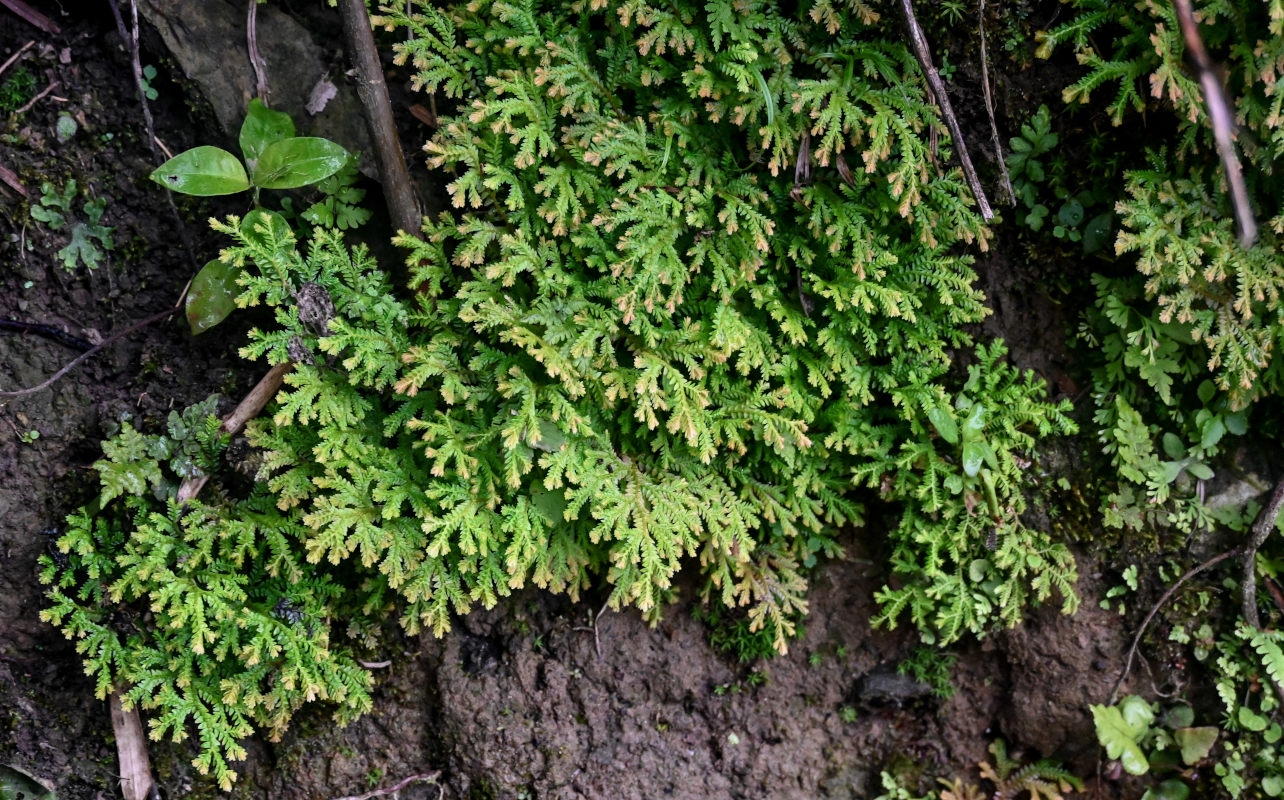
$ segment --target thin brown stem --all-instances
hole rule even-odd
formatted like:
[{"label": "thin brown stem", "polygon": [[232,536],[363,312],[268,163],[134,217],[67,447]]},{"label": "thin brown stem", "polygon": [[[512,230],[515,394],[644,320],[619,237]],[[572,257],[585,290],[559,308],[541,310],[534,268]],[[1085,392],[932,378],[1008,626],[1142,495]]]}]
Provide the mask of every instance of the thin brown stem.
[{"label": "thin brown stem", "polygon": [[29,41],[16,51],[2,64],[0,64],[0,76],[11,66],[29,49],[35,45],[34,41]]},{"label": "thin brown stem", "polygon": [[[256,385],[224,420],[221,426],[221,433],[233,436],[240,432],[249,421],[257,416],[280,388],[285,376],[294,367],[290,361],[273,366]],[[208,481],[210,476],[203,474],[197,477],[186,479],[179,487],[176,499],[181,506],[197,496]]]},{"label": "thin brown stem", "polygon": [[992,141],[1000,171],[1001,187],[1012,206],[1016,207],[1016,200],[1005,161],[1003,148],[997,127],[989,74],[985,26],[986,0],[979,0],[979,14],[978,19],[983,91],[983,95],[992,135]]},{"label": "thin brown stem", "polygon": [[259,0],[248,0],[246,28],[247,53],[255,75],[256,87],[256,96],[266,104],[269,99],[269,88],[266,76],[266,66],[258,47],[257,38],[257,9]]},{"label": "thin brown stem", "polygon": [[409,776],[392,786],[374,790],[360,795],[340,797],[334,800],[370,800],[374,798],[395,794],[413,783],[433,783],[439,785],[440,771],[436,771],[429,773]]},{"label": "thin brown stem", "polygon": [[945,86],[933,64],[929,47],[925,35],[914,14],[912,0],[900,0],[900,4],[908,29],[911,47],[932,93],[941,109],[942,115],[955,143],[964,176],[975,199],[983,219],[987,221],[993,219],[994,214],[971,160],[960,125],[952,109]]},{"label": "thin brown stem", "polygon": [[1241,585],[1241,594],[1242,614],[1246,622],[1255,629],[1261,628],[1256,599],[1256,554],[1276,527],[1276,521],[1284,501],[1284,478],[1277,484],[1267,504],[1260,512],[1252,527],[1249,540],[1244,548],[1241,562],[1243,573]]},{"label": "thin brown stem", "polygon": [[1115,702],[1120,687],[1129,675],[1136,652],[1145,631],[1158,612],[1186,581],[1225,560],[1242,552],[1240,547],[1219,554],[1186,572],[1173,585],[1169,587],[1149,611],[1135,635],[1129,648],[1124,669],[1114,685],[1106,704],[1111,705]]},{"label": "thin brown stem", "polygon": [[47,96],[60,86],[59,81],[53,81],[28,102],[14,112],[14,116],[20,116],[24,114],[37,104],[41,100]]},{"label": "thin brown stem", "polygon": [[340,0],[339,4],[349,55],[357,71],[357,93],[364,107],[367,124],[374,147],[384,194],[394,226],[403,232],[413,235],[418,233],[422,225],[422,220],[398,137],[386,83],[375,44],[364,0]]},{"label": "thin brown stem", "polygon": [[158,155],[155,143],[154,122],[147,99],[140,57],[138,12],[136,0],[130,1],[131,27],[127,30],[118,5],[117,0],[109,0],[119,34],[129,50],[136,91],[141,107],[147,133],[148,145],[153,155]]},{"label": "thin brown stem", "polygon": [[114,333],[102,342],[66,364],[52,376],[40,384],[36,386],[21,390],[0,392],[0,398],[10,398],[24,396],[36,393],[45,389],[52,385],[69,372],[102,350],[128,335],[140,329],[163,319],[181,310],[181,304],[172,308],[146,318],[121,331]]},{"label": "thin brown stem", "polygon": [[1239,229],[1241,246],[1248,248],[1256,242],[1257,228],[1234,141],[1235,121],[1220,76],[1203,44],[1190,0],[1175,0],[1174,4],[1188,52],[1198,72],[1215,141],[1226,175],[1230,197]]}]

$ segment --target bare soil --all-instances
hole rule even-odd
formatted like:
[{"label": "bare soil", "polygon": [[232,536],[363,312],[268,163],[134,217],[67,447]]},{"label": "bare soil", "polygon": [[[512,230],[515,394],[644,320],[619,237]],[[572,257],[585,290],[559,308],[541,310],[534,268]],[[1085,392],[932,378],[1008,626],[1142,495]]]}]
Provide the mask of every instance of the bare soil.
[{"label": "bare soil", "polygon": [[[373,713],[345,729],[334,729],[324,708],[305,712],[281,743],[254,741],[235,796],[285,800],[356,795],[412,775],[441,771],[441,792],[448,798],[863,798],[879,793],[879,771],[894,768],[903,774],[955,774],[972,783],[990,740],[1002,736],[1011,750],[1060,759],[1081,776],[1095,775],[1098,755],[1087,704],[1104,701],[1122,664],[1133,622],[1096,606],[1114,576],[1081,553],[1083,609],[1074,618],[1041,608],[1023,626],[963,647],[954,671],[955,695],[942,701],[890,676],[916,643],[908,631],[871,631],[872,593],[883,584],[877,529],[850,532],[845,559],[823,566],[815,577],[805,634],[784,658],[739,665],[713,649],[689,590],[653,629],[633,614],[606,613],[537,592],[523,592],[491,611],[471,614],[443,639],[402,640],[387,651]],[[127,57],[105,2],[72,15],[69,4],[37,3],[63,30],[47,35],[0,9],[0,62],[29,40],[36,43],[16,65],[59,87],[3,128],[0,163],[18,173],[29,197],[0,186],[0,318],[44,323],[90,339],[172,306],[190,275],[220,247],[201,220],[238,207],[180,201],[176,220],[162,191],[144,178],[159,161],[145,137]],[[0,759],[42,778],[65,800],[119,796],[106,703],[96,700],[71,644],[37,618],[43,603],[35,563],[66,515],[86,497],[99,441],[124,414],[146,423],[215,392],[236,399],[255,379],[233,355],[250,321],[233,322],[194,339],[179,314],[121,341],[47,390],[0,406],[0,705]],[[1018,363],[1039,368],[1055,387],[1073,387],[1063,343],[1068,316],[1043,290],[1017,245],[1002,238],[981,268],[998,313],[985,333],[1009,338]],[[31,221],[28,210],[44,180],[62,186],[72,177],[108,203],[103,223],[114,227],[116,247],[97,271],[65,272],[54,256],[67,237]],[[143,62],[157,65],[156,134],[172,152],[222,138],[195,87],[185,82],[157,36],[147,33]],[[0,389],[36,385],[77,353],[44,337],[0,336]],[[215,793],[191,768],[185,748],[161,743],[152,752],[161,784],[170,798]],[[60,113],[74,117],[78,131],[63,144],[55,134]],[[406,799],[438,797],[439,787],[420,783],[399,793]],[[1008,83],[1024,83],[1023,108],[1038,77],[1018,76]],[[1081,453],[1050,454],[1073,463]]]}]

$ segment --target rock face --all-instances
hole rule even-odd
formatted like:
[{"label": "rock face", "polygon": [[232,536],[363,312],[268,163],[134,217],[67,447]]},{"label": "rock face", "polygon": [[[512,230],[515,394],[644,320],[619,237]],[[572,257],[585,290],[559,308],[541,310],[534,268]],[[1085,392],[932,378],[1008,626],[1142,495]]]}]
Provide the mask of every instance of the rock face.
[{"label": "rock face", "polygon": [[[362,172],[373,175],[368,134],[356,92],[344,79],[345,62],[316,44],[307,29],[273,4],[258,5],[256,30],[259,54],[263,57],[270,107],[292,115],[299,135],[317,135],[332,139],[349,150],[362,152]],[[223,0],[196,2],[189,0],[141,0],[139,12],[155,28],[186,77],[198,86],[224,130],[234,138],[255,90],[255,77],[246,46],[246,3]],[[335,92],[319,113],[311,114],[307,105],[317,97],[330,93],[324,85],[318,94],[318,85],[327,80],[334,84]]]}]

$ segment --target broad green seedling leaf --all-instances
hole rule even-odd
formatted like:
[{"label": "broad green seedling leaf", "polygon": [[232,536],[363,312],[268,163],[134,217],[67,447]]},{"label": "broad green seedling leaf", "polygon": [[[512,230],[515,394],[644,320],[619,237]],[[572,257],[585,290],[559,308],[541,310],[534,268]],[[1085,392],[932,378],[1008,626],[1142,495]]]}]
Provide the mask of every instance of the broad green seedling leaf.
[{"label": "broad green seedling leaf", "polygon": [[1128,696],[1116,706],[1091,706],[1098,738],[1110,758],[1119,759],[1123,767],[1129,774],[1142,775],[1148,771],[1150,765],[1138,742],[1147,734],[1155,715],[1147,702],[1136,696]]},{"label": "broad green seedling leaf", "polygon": [[[965,438],[962,448],[962,459],[964,472],[969,477],[976,477],[979,473],[987,455],[985,451],[989,447],[984,442],[968,440]],[[994,458],[991,450],[990,458]]]},{"label": "broad green seedling leaf", "polygon": [[962,427],[962,438],[964,442],[983,440],[986,410],[983,404],[977,402],[972,408]]},{"label": "broad green seedling leaf", "polygon": [[150,175],[151,179],[165,187],[185,194],[197,196],[213,196],[231,194],[249,190],[250,184],[243,165],[233,154],[214,146],[200,146],[184,152],[166,162]]},{"label": "broad green seedling leaf", "polygon": [[217,325],[235,309],[235,299],[241,290],[235,281],[242,269],[215,258],[207,263],[194,278],[186,300],[186,315],[194,335],[199,334]]},{"label": "broad green seedling leaf", "polygon": [[927,408],[926,412],[929,420],[943,439],[953,446],[958,443],[958,429],[953,415],[948,408],[933,405]]},{"label": "broad green seedling leaf", "polygon": [[294,137],[295,131],[293,122],[288,114],[267,108],[260,99],[256,98],[250,102],[247,114],[239,133],[239,143],[243,156],[250,167],[251,174],[255,171],[255,164],[267,147],[274,143]]},{"label": "broad green seedling leaf", "polygon": [[348,157],[347,151],[336,143],[326,139],[314,137],[299,137],[282,140],[267,146],[260,156],[254,172],[254,182],[257,187],[269,189],[286,189],[302,187],[322,180],[338,172],[344,165]]}]

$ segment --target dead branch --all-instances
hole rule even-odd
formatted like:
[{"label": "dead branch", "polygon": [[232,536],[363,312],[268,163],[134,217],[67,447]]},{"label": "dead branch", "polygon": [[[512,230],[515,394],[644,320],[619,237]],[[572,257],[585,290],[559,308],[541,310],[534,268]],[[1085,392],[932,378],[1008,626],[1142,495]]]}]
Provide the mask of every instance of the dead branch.
[{"label": "dead branch", "polygon": [[11,66],[29,49],[34,46],[35,41],[29,41],[16,51],[5,61],[0,66],[0,76]]},{"label": "dead branch", "polygon": [[48,85],[28,102],[14,112],[14,116],[20,116],[28,111],[33,107],[41,100],[59,87],[60,83],[55,80]]},{"label": "dead branch", "polygon": [[1158,612],[1184,583],[1196,575],[1235,555],[1244,552],[1240,547],[1219,554],[1183,574],[1173,585],[1169,587],[1149,611],[1136,633],[1129,648],[1124,669],[1114,685],[1105,705],[1114,705],[1120,687],[1129,675],[1131,667],[1143,634]]},{"label": "dead branch", "polygon": [[146,744],[146,739],[136,704],[125,710],[121,699],[127,687],[118,682],[109,698],[110,714],[118,752],[121,788],[124,800],[146,800],[152,793],[154,781],[152,775]]},{"label": "dead branch", "polygon": [[1202,42],[1190,0],[1173,0],[1189,55],[1197,68],[1216,145],[1224,167],[1239,230],[1241,247],[1250,248],[1256,240],[1257,229],[1234,142],[1234,118],[1219,74]]},{"label": "dead branch", "polygon": [[1255,561],[1258,550],[1275,529],[1277,519],[1284,501],[1284,478],[1277,484],[1267,504],[1260,512],[1252,527],[1249,540],[1242,550],[1242,564],[1243,575],[1241,585],[1242,614],[1246,622],[1255,629],[1260,629],[1260,621],[1256,600],[1256,566]]},{"label": "dead branch", "polygon": [[68,363],[47,380],[36,386],[21,390],[0,392],[0,398],[11,398],[33,394],[46,389],[83,362],[124,337],[144,327],[180,311],[182,307],[181,303],[172,308],[146,318],[121,331],[112,334],[100,343]]},{"label": "dead branch", "polygon": [[22,0],[0,0],[0,4],[7,8],[16,15],[20,17],[30,24],[48,33],[56,35],[61,32],[60,27],[46,16],[33,8]]},{"label": "dead branch", "polygon": [[0,331],[21,334],[40,336],[58,342],[63,345],[81,352],[91,349],[93,345],[87,341],[51,325],[24,322],[16,320],[0,318]]},{"label": "dead branch", "polygon": [[131,19],[131,28],[127,30],[118,5],[117,0],[109,0],[119,35],[128,48],[136,91],[142,110],[147,135],[148,145],[154,156],[158,152],[155,145],[154,121],[146,95],[139,48],[139,26],[136,0],[130,1]]},{"label": "dead branch", "polygon": [[[276,393],[281,385],[285,376],[294,367],[290,361],[273,366],[228,416],[224,419],[220,430],[224,435],[237,435],[249,421],[257,416]],[[197,477],[186,479],[179,487],[176,499],[181,506],[197,496],[208,481],[209,476],[204,474]]]},{"label": "dead branch", "polygon": [[1016,200],[1004,156],[1004,149],[998,132],[994,109],[991,85],[989,76],[985,26],[985,18],[986,0],[979,0],[979,13],[978,20],[983,91],[983,95],[992,135],[992,141],[1000,171],[1001,186],[1012,206],[1016,207]]},{"label": "dead branch", "polygon": [[248,0],[246,31],[247,52],[255,75],[256,89],[256,96],[266,104],[269,99],[269,88],[266,77],[266,66],[258,47],[257,38],[257,9],[259,0]]},{"label": "dead branch", "polygon": [[368,128],[373,142],[385,199],[395,228],[410,234],[417,234],[422,226],[421,217],[397,134],[386,84],[373,37],[365,0],[339,0],[349,55],[358,73],[356,88],[364,109]]},{"label": "dead branch", "polygon": [[598,660],[602,661],[602,652],[601,648],[599,624],[602,616],[607,610],[609,606],[609,599],[600,609],[594,617],[591,624],[586,626],[576,626],[571,629],[577,631],[592,632],[594,636],[595,650]]},{"label": "dead branch", "polygon": [[[146,94],[140,56],[138,11],[137,0],[130,0],[131,27],[127,30],[116,0],[109,0],[119,35],[127,47],[130,56],[136,91],[142,110],[149,147],[153,155],[159,158],[159,153],[163,152],[168,159],[174,157],[155,135],[154,120]],[[173,193],[167,189],[166,198],[186,253],[194,268],[199,266],[195,259],[185,225],[173,200]]]},{"label": "dead branch", "polygon": [[911,46],[929,87],[941,109],[942,115],[954,140],[964,175],[984,220],[990,221],[994,215],[969,155],[961,128],[953,111],[943,82],[933,64],[927,41],[913,11],[912,0],[900,0],[900,5],[908,28]]},{"label": "dead branch", "polygon": [[0,164],[0,180],[23,197],[29,197],[28,192],[22,184],[17,174],[3,164]]},{"label": "dead branch", "polygon": [[433,783],[439,786],[439,799],[445,791],[439,782],[441,771],[435,771],[430,773],[409,776],[392,786],[375,790],[359,795],[341,797],[333,800],[369,800],[373,798],[395,794],[413,783]]}]

